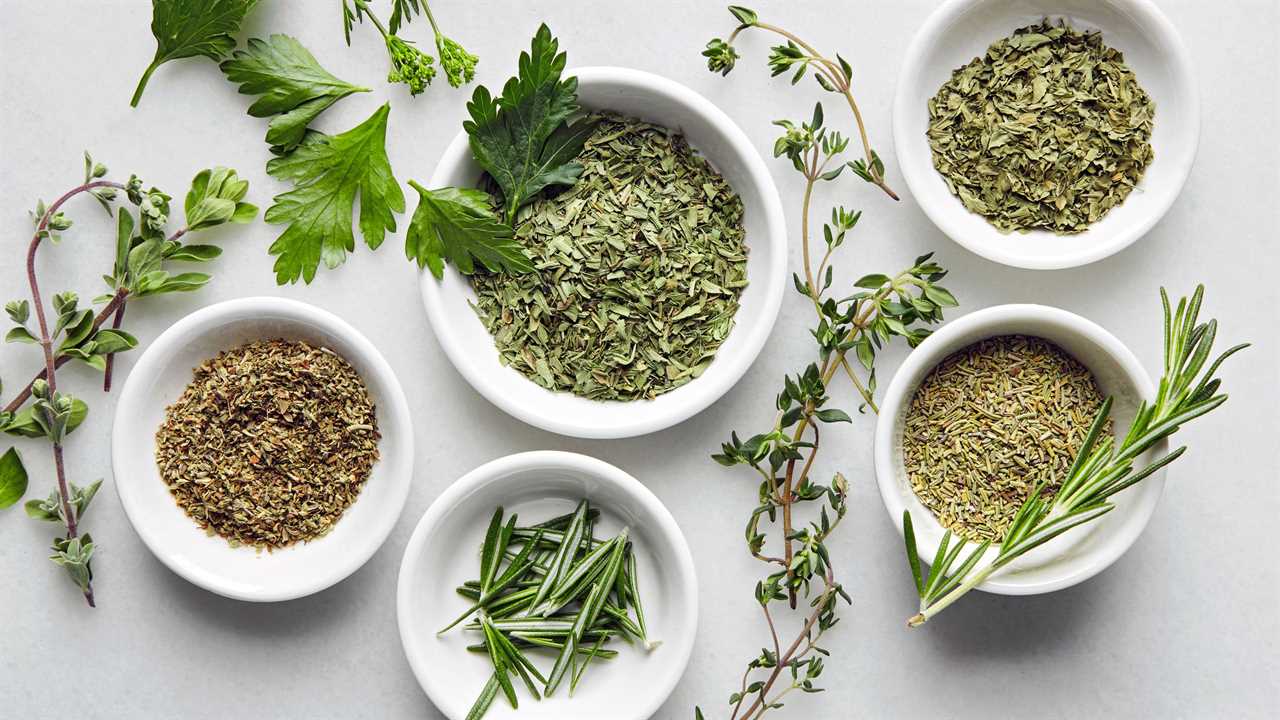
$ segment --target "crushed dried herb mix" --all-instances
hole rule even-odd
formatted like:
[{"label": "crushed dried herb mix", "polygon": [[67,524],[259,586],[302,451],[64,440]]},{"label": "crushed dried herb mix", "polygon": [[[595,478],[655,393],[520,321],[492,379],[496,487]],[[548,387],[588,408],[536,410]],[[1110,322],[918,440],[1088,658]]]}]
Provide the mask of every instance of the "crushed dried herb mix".
[{"label": "crushed dried herb mix", "polygon": [[471,279],[478,297],[473,306],[494,338],[503,361],[546,388],[600,400],[650,399],[686,383],[703,373],[732,328],[740,294],[747,283],[742,202],[725,180],[677,134],[658,126],[613,115],[602,115],[577,159],[584,168],[577,183],[562,193],[538,199],[519,213],[514,234],[534,261],[536,272],[523,274],[476,273]]},{"label": "crushed dried herb mix", "polygon": [[1079,233],[1121,203],[1138,183],[1154,156],[1150,142],[1155,107],[1118,51],[1105,45],[1097,31],[1081,32],[1064,23],[1046,22],[1018,29],[1012,35],[992,44],[984,55],[959,68],[928,103],[929,127],[927,132],[935,165],[950,189],[970,211],[981,215],[1003,232],[1043,229],[1060,234]]},{"label": "crushed dried herb mix", "polygon": [[360,492],[379,456],[376,409],[360,376],[344,359],[330,350],[295,341],[274,340],[249,343],[221,353],[199,366],[181,397],[166,409],[165,421],[156,434],[158,468],[178,504],[201,527],[224,538],[232,544],[271,549],[314,539],[327,533]]},{"label": "crushed dried herb mix", "polygon": [[986,339],[951,354],[927,376],[915,393],[906,416],[903,443],[905,467],[914,492],[944,527],[971,541],[1001,541],[1021,505],[1039,483],[1046,480],[1045,497],[1052,497],[1069,470],[1104,399],[1091,372],[1059,347],[1041,338],[1012,335]]}]

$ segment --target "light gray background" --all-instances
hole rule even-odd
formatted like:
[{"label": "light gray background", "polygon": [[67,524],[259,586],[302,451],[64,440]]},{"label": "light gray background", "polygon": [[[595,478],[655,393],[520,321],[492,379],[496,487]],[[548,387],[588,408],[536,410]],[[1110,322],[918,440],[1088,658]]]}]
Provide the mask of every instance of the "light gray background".
[{"label": "light gray background", "polygon": [[[1273,552],[1277,499],[1277,190],[1277,7],[1275,2],[1160,2],[1191,48],[1203,92],[1203,136],[1196,167],[1178,203],[1152,232],[1125,252],[1087,268],[1054,272],[1019,271],[982,261],[941,236],[909,198],[895,206],[867,186],[846,179],[820,196],[820,209],[838,200],[867,211],[836,268],[846,283],[864,272],[895,270],[923,251],[937,250],[965,312],[1004,302],[1043,302],[1081,313],[1115,332],[1155,374],[1160,356],[1159,284],[1183,293],[1207,282],[1207,312],[1222,319],[1221,341],[1253,340],[1257,346],[1223,372],[1232,402],[1178,436],[1192,448],[1173,470],[1165,499],[1140,542],[1109,571],[1075,588],[1037,598],[1005,598],[975,593],[922,630],[903,627],[916,602],[899,542],[876,493],[870,455],[871,417],[830,435],[818,474],[840,469],[853,481],[852,516],[831,549],[854,602],[830,640],[824,695],[792,698],[780,717],[1264,717],[1277,711],[1278,571]],[[546,434],[513,420],[474,393],[448,363],[427,326],[412,269],[394,236],[376,254],[361,246],[339,271],[323,271],[312,285],[276,288],[265,248],[279,231],[259,223],[217,234],[227,249],[208,288],[195,295],[130,304],[127,326],[145,345],[177,318],[214,301],[256,294],[280,294],[330,309],[370,336],[397,372],[417,417],[417,472],[406,509],[385,547],[362,569],[331,590],[294,602],[258,606],[224,599],[187,584],[156,561],[130,530],[110,484],[108,433],[114,405],[85,370],[64,370],[59,377],[91,403],[90,421],[69,443],[67,461],[73,480],[108,479],[85,525],[102,547],[94,562],[100,608],[89,611],[61,573],[44,558],[51,528],[29,520],[15,507],[0,513],[0,717],[440,717],[411,676],[397,634],[393,597],[400,555],[416,521],[445,486],[474,466],[507,453],[552,447],[599,456],[640,477],[668,505],[689,538],[700,575],[701,624],[690,669],[658,717],[688,719],[696,702],[719,718],[744,664],[766,640],[751,591],[762,568],[748,558],[740,533],[755,495],[751,473],[720,468],[706,457],[733,428],[749,433],[768,423],[779,378],[810,362],[809,310],[789,293],[771,343],[741,383],[713,407],[675,429],[630,441],[587,442]],[[252,199],[265,207],[284,186],[266,177],[265,122],[245,115],[248,101],[207,60],[178,61],[159,69],[137,111],[126,103],[153,50],[149,2],[133,1],[0,0],[0,297],[25,296],[22,260],[29,234],[27,210],[78,182],[85,147],[123,178],[133,171],[180,197],[196,169],[229,164],[252,181]],[[764,37],[745,37],[739,69],[727,79],[706,72],[698,52],[733,25],[719,2],[523,2],[435,0],[443,27],[481,57],[478,80],[494,87],[507,77],[540,20],[549,21],[574,65],[615,64],[656,72],[689,85],[725,109],[767,155],[776,132],[769,121],[808,113],[817,88],[768,79]],[[319,125],[337,132],[366,117],[384,97],[393,100],[388,147],[398,178],[426,180],[446,143],[459,129],[468,92],[439,83],[418,99],[382,82],[387,59],[372,27],[357,28],[350,50],[343,43],[337,2],[271,0],[254,12],[241,38],[282,31],[295,35],[335,74],[376,88],[330,109]],[[758,9],[825,49],[839,49],[854,64],[856,90],[892,183],[905,190],[892,153],[888,107],[904,48],[935,2],[788,2],[769,0]],[[45,248],[39,261],[45,288],[96,294],[110,259],[110,226],[91,201],[82,198],[67,209],[79,224],[59,247]],[[35,349],[12,345],[0,348],[0,369],[12,390],[40,366]],[[799,178],[784,162],[769,160],[793,227],[798,223]],[[23,441],[35,495],[47,492],[53,480],[45,446]],[[410,26],[407,36],[427,40],[426,23]],[[846,114],[830,103],[828,118],[847,124]],[[902,355],[884,356],[886,380]],[[129,372],[137,352],[120,359],[121,374]]]}]

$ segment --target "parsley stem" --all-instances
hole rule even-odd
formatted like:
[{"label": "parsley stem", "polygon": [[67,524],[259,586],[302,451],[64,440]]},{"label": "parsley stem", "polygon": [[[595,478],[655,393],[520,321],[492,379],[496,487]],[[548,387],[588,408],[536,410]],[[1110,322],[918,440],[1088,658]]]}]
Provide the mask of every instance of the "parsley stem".
[{"label": "parsley stem", "polygon": [[149,81],[153,73],[162,63],[161,59],[157,58],[148,66],[141,77],[130,101],[131,107],[137,107]]}]

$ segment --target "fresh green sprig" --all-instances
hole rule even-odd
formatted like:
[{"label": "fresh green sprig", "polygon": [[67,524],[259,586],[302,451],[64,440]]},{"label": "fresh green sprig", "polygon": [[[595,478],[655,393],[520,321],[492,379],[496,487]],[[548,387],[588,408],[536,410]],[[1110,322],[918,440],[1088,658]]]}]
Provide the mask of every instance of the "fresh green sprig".
[{"label": "fresh green sprig", "polygon": [[130,102],[134,108],[138,105],[151,76],[159,66],[171,60],[199,56],[220,60],[235,47],[235,35],[245,17],[256,5],[257,0],[153,0],[153,16],[151,28],[157,44],[155,56],[142,75]]},{"label": "fresh green sprig", "polygon": [[[820,102],[807,121],[780,120],[775,123],[782,131],[774,146],[774,156],[786,159],[806,179],[800,215],[803,272],[793,274],[795,290],[813,305],[817,323],[811,331],[819,359],[794,376],[786,376],[775,402],[777,413],[772,429],[743,439],[735,431],[712,458],[723,466],[749,466],[761,478],[756,492],[759,502],[745,525],[745,537],[749,553],[771,569],[756,585],[755,596],[770,631],[771,645],[748,663],[739,689],[728,697],[733,720],[757,718],[782,705],[781,699],[792,692],[816,693],[828,651],[819,644],[825,633],[838,622],[839,601],[851,602],[833,567],[828,542],[847,512],[848,481],[838,472],[828,484],[813,481],[812,472],[825,424],[853,422],[848,412],[832,406],[828,389],[838,373],[848,376],[860,397],[860,411],[875,410],[876,354],[896,337],[913,347],[929,335],[929,325],[942,321],[944,310],[957,304],[953,295],[938,284],[947,272],[926,253],[897,275],[867,274],[855,281],[844,296],[830,294],[836,285],[832,260],[858,223],[862,213],[836,206],[822,229],[823,252],[814,253],[811,222],[813,192],[819,184],[835,181],[850,164],[842,160],[849,143],[842,134],[826,127]],[[783,601],[794,611],[803,597],[809,608],[801,631],[788,646],[781,643],[774,608]],[[769,552],[768,523],[778,529],[774,543],[782,549]],[[798,522],[796,515],[807,508],[812,519],[806,523]],[[740,8],[743,23],[753,17]],[[695,708],[695,718],[704,718],[701,708]],[[853,352],[858,367],[847,358]]]},{"label": "fresh green sprig", "polygon": [[706,59],[709,70],[727,76],[734,68],[739,57],[733,43],[743,31],[756,29],[776,34],[786,41],[772,48],[767,62],[772,76],[790,73],[792,85],[797,84],[807,75],[811,75],[823,90],[839,95],[846,101],[855,120],[863,151],[863,157],[848,163],[852,171],[864,180],[878,187],[896,201],[900,197],[886,184],[884,163],[871,145],[860,110],[851,92],[852,65],[839,54],[832,58],[825,56],[794,34],[780,27],[760,21],[756,11],[740,6],[729,6],[728,10],[739,24],[726,39],[715,38],[708,42],[702,54]]},{"label": "fresh green sprig", "polygon": [[435,58],[420,49],[410,41],[402,39],[398,34],[403,25],[407,25],[415,15],[424,14],[432,27],[436,49],[441,67],[450,85],[456,88],[473,80],[478,57],[467,52],[458,42],[447,37],[441,32],[426,0],[393,0],[391,14],[385,27],[370,7],[370,0],[344,0],[342,4],[344,33],[348,46],[354,24],[368,18],[383,37],[391,64],[387,82],[408,84],[412,96],[424,92],[436,75]]},{"label": "fresh green sprig", "polygon": [[[225,224],[249,222],[257,209],[243,200],[249,187],[232,169],[216,168],[198,173],[184,202],[186,225],[167,236],[171,197],[155,188],[143,190],[143,182],[134,175],[125,183],[107,180],[108,169],[85,153],[85,180],[49,205],[37,203],[34,232],[27,251],[27,277],[32,299],[11,301],[4,307],[13,327],[5,334],[6,341],[33,344],[41,348],[45,368],[0,410],[0,430],[12,435],[45,439],[51,446],[56,474],[56,489],[45,499],[26,502],[26,512],[32,518],[61,524],[66,531],[54,540],[51,560],[64,568],[83,593],[89,605],[94,605],[91,560],[96,547],[88,533],[81,534],[79,524],[102,481],[82,487],[67,480],[63,454],[63,442],[87,417],[88,407],[83,401],[57,388],[56,369],[75,359],[104,372],[104,392],[110,389],[113,355],[136,347],[136,338],[119,328],[128,299],[196,290],[210,279],[203,273],[171,273],[171,262],[202,263],[219,256],[219,247],[182,243],[183,236]],[[78,294],[66,291],[54,295],[47,315],[35,269],[35,257],[45,240],[55,241],[74,225],[61,209],[71,199],[82,194],[92,195],[117,219],[116,250],[112,271],[103,277],[111,291],[97,299],[105,305],[98,311],[80,307]],[[0,507],[17,502],[27,487],[27,473],[14,449],[0,457]],[[134,208],[112,206],[122,195]]]},{"label": "fresh green sprig", "polygon": [[907,621],[911,627],[922,625],[1021,556],[1076,527],[1098,520],[1116,506],[1109,499],[1177,460],[1186,450],[1185,445],[1138,469],[1139,456],[1177,432],[1185,424],[1223,405],[1228,396],[1219,392],[1221,381],[1215,376],[1222,362],[1249,345],[1235,345],[1208,363],[1217,332],[1217,320],[1198,323],[1203,296],[1202,284],[1189,299],[1184,296],[1172,310],[1166,292],[1161,289],[1164,324],[1164,370],[1155,399],[1141,403],[1127,432],[1119,443],[1103,432],[1113,404],[1109,397],[1097,414],[1069,472],[1053,498],[1043,497],[1044,482],[1034,490],[1023,504],[991,561],[984,561],[992,543],[984,541],[961,559],[966,543],[946,532],[928,571],[922,569],[910,512],[904,512],[903,525],[907,558],[920,599],[919,612]]},{"label": "fresh green sprig", "polygon": [[[593,661],[616,658],[617,652],[603,646],[616,637],[653,649],[658,644],[649,640],[638,594],[635,557],[626,528],[614,537],[596,541],[593,530],[598,514],[583,500],[572,513],[532,526],[520,527],[514,514],[508,518],[501,507],[491,516],[480,551],[479,578],[457,587],[457,593],[473,603],[463,614],[439,632],[444,633],[464,622],[463,629],[481,634],[482,642],[468,647],[469,651],[487,654],[494,670],[467,717],[481,718],[501,693],[514,709],[519,701],[513,674],[536,700],[552,695],[567,678],[571,695]],[[530,654],[546,650],[554,651],[555,660],[550,672],[542,674]]]}]

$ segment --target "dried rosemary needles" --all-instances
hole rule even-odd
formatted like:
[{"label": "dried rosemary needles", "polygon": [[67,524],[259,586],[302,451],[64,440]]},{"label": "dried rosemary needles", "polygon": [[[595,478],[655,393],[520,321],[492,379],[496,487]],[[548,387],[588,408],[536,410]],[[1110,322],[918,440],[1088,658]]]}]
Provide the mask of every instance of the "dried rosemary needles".
[{"label": "dried rosemary needles", "polygon": [[563,193],[541,198],[519,211],[514,235],[534,262],[536,272],[520,274],[477,273],[471,278],[478,297],[474,307],[497,344],[503,361],[544,387],[598,400],[652,399],[701,375],[732,328],[740,294],[747,281],[742,202],[723,178],[678,135],[655,125],[603,114],[577,160],[584,167],[577,183]]},{"label": "dried rosemary needles", "polygon": [[943,527],[968,540],[1000,542],[1026,498],[1039,486],[1045,499],[1051,499],[1070,468],[1104,399],[1091,372],[1054,344],[1040,338],[1012,335],[988,338],[947,356],[923,381],[913,397],[906,417],[903,438],[904,465],[916,496],[932,511]]},{"label": "dried rosemary needles", "polygon": [[1155,106],[1117,50],[1105,46],[1098,32],[1079,32],[1064,23],[1045,22],[1020,29],[990,46],[985,54],[959,69],[929,102],[929,138],[935,167],[968,210],[983,216],[1002,232],[1042,229],[1061,234],[1079,233],[1121,203],[1138,183],[1154,156],[1150,142]]},{"label": "dried rosemary needles", "polygon": [[[483,640],[467,649],[488,655],[495,669],[466,718],[474,720],[483,716],[501,691],[513,708],[519,707],[512,676],[516,676],[535,699],[551,695],[567,678],[570,695],[593,660],[616,658],[617,651],[603,647],[612,640],[638,641],[651,650],[639,597],[636,561],[626,529],[606,541],[593,536],[599,513],[582,500],[573,512],[532,526],[518,526],[516,514],[505,519],[501,506],[493,514],[481,548],[479,578],[457,588],[457,592],[474,604],[440,632],[445,632],[475,616],[464,628],[480,633]],[[551,652],[557,659],[545,676],[529,657],[537,651]]]},{"label": "dried rosemary needles", "polygon": [[166,419],[156,434],[156,456],[161,475],[179,505],[199,526],[228,540],[232,546],[247,545],[269,549],[311,540],[326,534],[360,492],[378,458],[378,432],[374,405],[360,376],[345,360],[332,351],[300,342],[273,340],[250,343],[221,353],[199,367],[181,397],[166,410]]}]

